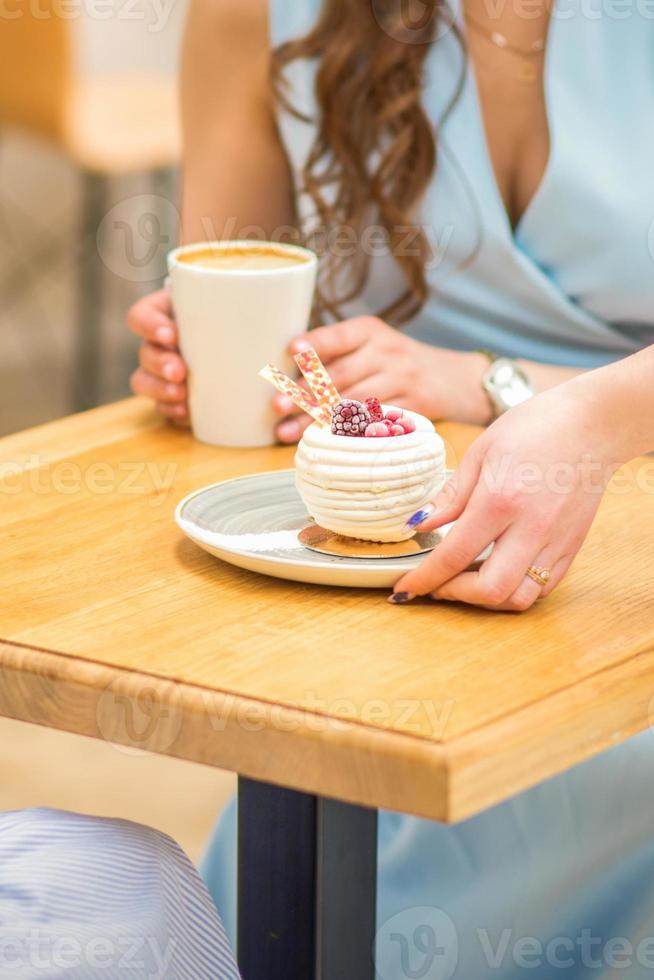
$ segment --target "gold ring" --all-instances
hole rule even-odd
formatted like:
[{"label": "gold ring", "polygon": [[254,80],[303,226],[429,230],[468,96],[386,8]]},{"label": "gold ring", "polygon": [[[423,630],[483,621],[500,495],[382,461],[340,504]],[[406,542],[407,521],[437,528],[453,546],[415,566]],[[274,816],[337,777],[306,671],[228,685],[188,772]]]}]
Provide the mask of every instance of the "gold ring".
[{"label": "gold ring", "polygon": [[550,579],[551,575],[551,570],[547,568],[534,566],[532,564],[527,570],[526,575],[539,585],[544,587]]}]

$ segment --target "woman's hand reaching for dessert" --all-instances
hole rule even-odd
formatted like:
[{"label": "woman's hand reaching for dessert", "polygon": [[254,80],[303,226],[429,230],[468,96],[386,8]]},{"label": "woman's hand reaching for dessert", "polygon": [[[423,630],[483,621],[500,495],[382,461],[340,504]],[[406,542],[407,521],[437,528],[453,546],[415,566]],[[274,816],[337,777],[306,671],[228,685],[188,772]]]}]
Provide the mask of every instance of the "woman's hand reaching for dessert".
[{"label": "woman's hand reaching for dessert", "polygon": [[[397,581],[391,602],[403,603],[423,594],[435,599],[466,602],[499,610],[523,611],[555,589],[568,570],[588,532],[608,482],[618,466],[632,456],[625,445],[618,442],[620,430],[598,418],[598,401],[587,375],[535,397],[502,416],[473,443],[456,474],[431,504],[408,522],[420,531],[432,530],[456,520],[456,524],[437,548],[415,569]],[[495,542],[492,554],[476,571],[467,570],[490,543]],[[546,570],[540,582],[527,571]]]}]

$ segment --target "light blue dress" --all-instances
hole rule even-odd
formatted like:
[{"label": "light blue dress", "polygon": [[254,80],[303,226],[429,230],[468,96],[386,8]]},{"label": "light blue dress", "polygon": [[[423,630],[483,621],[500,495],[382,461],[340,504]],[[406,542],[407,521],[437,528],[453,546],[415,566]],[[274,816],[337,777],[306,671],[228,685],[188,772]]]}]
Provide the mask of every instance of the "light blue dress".
[{"label": "light blue dress", "polygon": [[[654,13],[641,4],[560,0],[553,14],[546,60],[546,95],[551,134],[551,157],[542,183],[513,234],[490,165],[473,72],[468,66],[462,95],[441,130],[438,172],[426,196],[420,218],[441,254],[430,272],[431,299],[407,332],[426,342],[460,349],[491,348],[499,353],[572,366],[598,366],[654,342]],[[391,813],[380,813],[377,969],[379,980],[554,980],[558,977],[645,980],[654,974],[654,736],[650,731],[458,826],[445,826]],[[203,872],[230,932],[234,933],[235,805],[225,812],[205,860]],[[425,103],[435,123],[441,118],[461,71],[462,54],[452,32],[447,32],[434,43],[428,58]],[[272,36],[275,44],[308,30],[316,18],[319,0],[271,0]],[[350,315],[380,309],[403,288],[391,259],[375,259],[366,294],[345,312]],[[296,175],[314,135],[313,126],[282,114],[279,125]],[[312,63],[297,63],[289,69],[292,98],[300,109],[315,118]],[[307,201],[299,201],[306,222],[312,221]]]}]

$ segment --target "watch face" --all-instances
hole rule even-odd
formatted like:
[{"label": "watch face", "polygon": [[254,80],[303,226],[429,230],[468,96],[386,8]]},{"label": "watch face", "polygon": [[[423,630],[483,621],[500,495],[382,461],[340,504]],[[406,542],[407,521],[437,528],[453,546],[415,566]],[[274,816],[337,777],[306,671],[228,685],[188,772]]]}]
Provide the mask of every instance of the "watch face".
[{"label": "watch face", "polygon": [[484,387],[497,411],[500,414],[532,397],[534,393],[533,389],[526,374],[513,360],[506,358],[499,358],[491,364],[484,378]]}]

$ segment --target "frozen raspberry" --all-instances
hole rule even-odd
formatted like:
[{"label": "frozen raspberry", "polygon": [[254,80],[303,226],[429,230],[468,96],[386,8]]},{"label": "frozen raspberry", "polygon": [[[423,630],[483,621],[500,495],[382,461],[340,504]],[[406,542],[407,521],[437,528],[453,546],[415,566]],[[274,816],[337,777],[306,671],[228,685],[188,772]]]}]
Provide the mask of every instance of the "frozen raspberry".
[{"label": "frozen raspberry", "polygon": [[404,430],[405,434],[408,434],[415,431],[416,427],[415,422],[411,418],[407,416],[403,416],[396,424],[401,425]]},{"label": "frozen raspberry", "polygon": [[368,410],[373,423],[382,421],[383,417],[383,412],[379,400],[373,396],[366,399],[365,404]]},{"label": "frozen raspberry", "polygon": [[398,408],[390,408],[386,413],[385,418],[393,423],[395,423],[403,417],[403,411]]},{"label": "frozen raspberry", "polygon": [[390,434],[389,428],[382,421],[375,421],[368,425],[365,431],[365,437],[388,437]]},{"label": "frozen raspberry", "polygon": [[364,436],[365,431],[371,420],[369,411],[362,403],[354,400],[344,399],[332,408],[332,419],[331,432],[337,435],[348,436]]},{"label": "frozen raspberry", "polygon": [[391,426],[390,433],[391,436],[398,436],[406,434],[404,429],[400,424],[395,424]]}]

